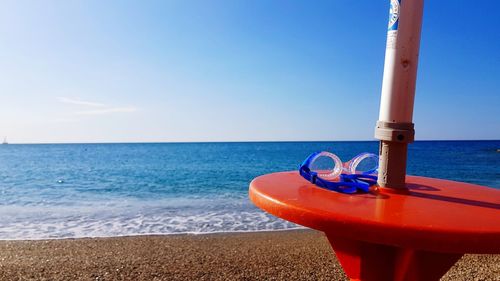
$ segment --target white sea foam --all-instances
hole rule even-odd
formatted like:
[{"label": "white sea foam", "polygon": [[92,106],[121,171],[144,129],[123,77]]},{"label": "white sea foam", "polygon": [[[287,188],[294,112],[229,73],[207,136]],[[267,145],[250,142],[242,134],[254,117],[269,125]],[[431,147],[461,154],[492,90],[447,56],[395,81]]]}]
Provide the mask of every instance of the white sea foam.
[{"label": "white sea foam", "polygon": [[41,207],[24,208],[20,207],[0,207],[0,213],[2,217],[0,224],[0,239],[5,240],[34,239],[46,239],[121,236],[155,234],[199,233],[230,232],[248,232],[270,230],[280,230],[298,228],[295,224],[284,221],[261,211],[247,204],[236,203],[231,205],[203,204],[196,206],[188,206],[180,202],[175,208],[158,206],[158,202],[148,205],[137,205],[117,206],[113,204],[109,206],[51,207],[47,208]]}]

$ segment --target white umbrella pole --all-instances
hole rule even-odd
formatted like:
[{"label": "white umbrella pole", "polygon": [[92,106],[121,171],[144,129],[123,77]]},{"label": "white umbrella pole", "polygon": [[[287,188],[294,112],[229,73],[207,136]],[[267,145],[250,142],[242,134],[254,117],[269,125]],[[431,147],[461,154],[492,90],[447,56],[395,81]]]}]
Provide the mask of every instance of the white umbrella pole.
[{"label": "white umbrella pole", "polygon": [[378,185],[382,187],[405,189],[405,183],[407,152],[407,144],[414,141],[414,125],[412,121],[420,38],[423,9],[423,0],[391,0],[391,7],[385,57],[384,70],[379,119],[375,132],[375,137],[380,140]]}]

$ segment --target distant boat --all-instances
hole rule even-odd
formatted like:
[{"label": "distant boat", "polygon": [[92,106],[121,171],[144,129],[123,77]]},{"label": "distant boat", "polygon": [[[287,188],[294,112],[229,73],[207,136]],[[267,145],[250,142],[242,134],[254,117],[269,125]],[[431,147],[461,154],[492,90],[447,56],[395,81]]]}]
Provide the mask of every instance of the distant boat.
[{"label": "distant boat", "polygon": [[4,137],[4,139],[2,143],[3,144],[5,145],[8,144],[6,137]]}]

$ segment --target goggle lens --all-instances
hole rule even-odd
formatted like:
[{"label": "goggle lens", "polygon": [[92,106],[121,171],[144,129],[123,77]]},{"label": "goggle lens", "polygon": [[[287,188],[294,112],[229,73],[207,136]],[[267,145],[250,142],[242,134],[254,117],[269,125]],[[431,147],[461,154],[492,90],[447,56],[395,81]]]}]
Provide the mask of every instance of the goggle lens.
[{"label": "goggle lens", "polygon": [[342,164],[341,160],[335,155],[331,153],[327,152],[321,152],[312,159],[309,166],[310,170],[317,173],[319,177],[324,178],[331,179],[335,179],[341,174]]},{"label": "goggle lens", "polygon": [[374,154],[370,153],[364,153],[357,156],[350,161],[348,169],[351,174],[373,174],[377,173],[378,167],[378,156]]}]

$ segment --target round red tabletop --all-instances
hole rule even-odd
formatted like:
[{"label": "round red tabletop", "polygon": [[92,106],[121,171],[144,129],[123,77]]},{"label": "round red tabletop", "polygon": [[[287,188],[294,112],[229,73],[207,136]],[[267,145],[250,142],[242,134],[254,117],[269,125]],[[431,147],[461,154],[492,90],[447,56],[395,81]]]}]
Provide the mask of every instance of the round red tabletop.
[{"label": "round red tabletop", "polygon": [[304,179],[296,172],[281,172],[258,177],[251,182],[249,194],[254,204],[273,215],[295,223],[342,237],[368,242],[422,250],[453,253],[500,253],[500,190],[476,185],[446,180],[412,176],[407,176],[406,181],[409,191],[405,194],[392,192],[386,188],[375,193],[350,195],[334,192],[315,186]]}]

